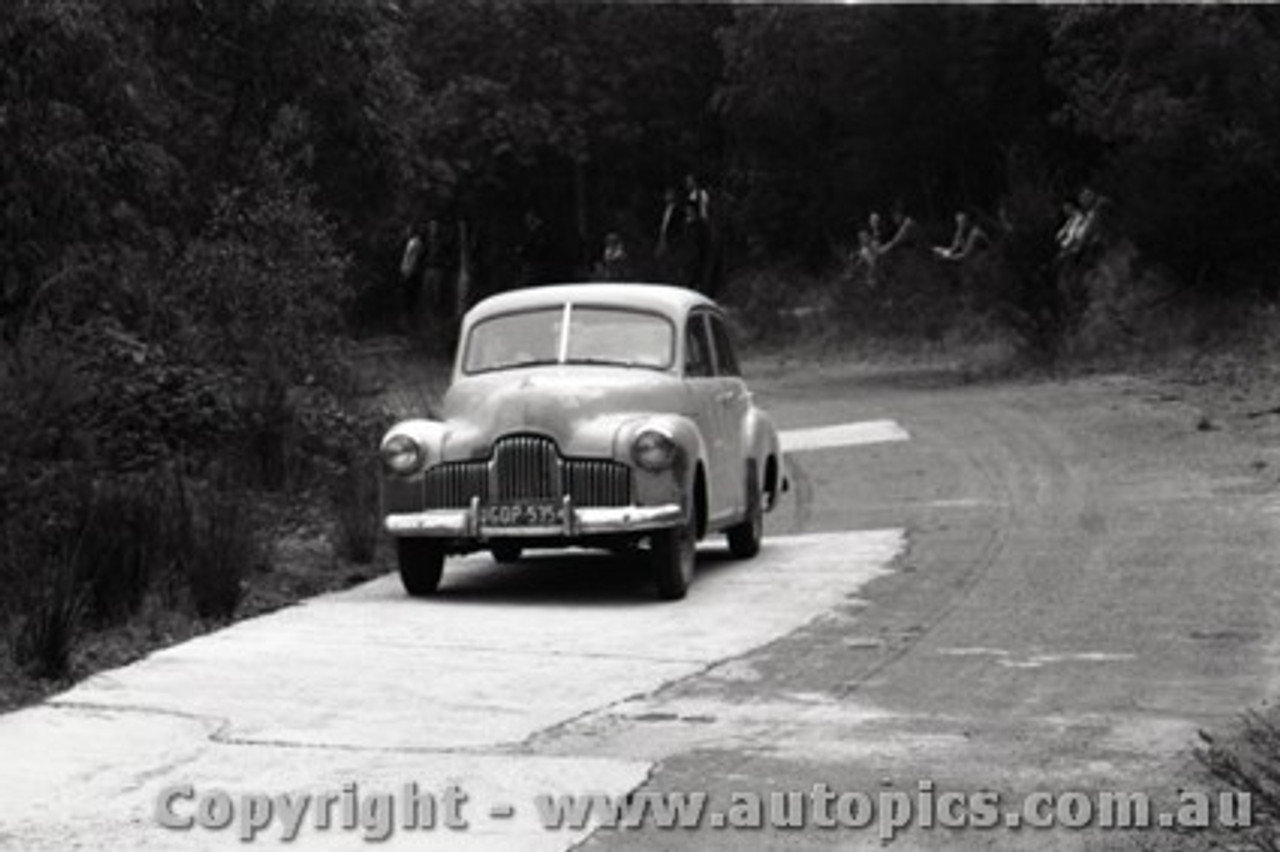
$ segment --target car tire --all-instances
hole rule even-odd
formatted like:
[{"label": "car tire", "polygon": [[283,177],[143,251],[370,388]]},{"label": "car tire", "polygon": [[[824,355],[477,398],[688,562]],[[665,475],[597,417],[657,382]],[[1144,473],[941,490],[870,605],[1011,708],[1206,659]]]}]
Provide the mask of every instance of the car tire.
[{"label": "car tire", "polygon": [[726,531],[729,550],[733,558],[746,559],[756,556],[760,550],[763,533],[763,498],[755,461],[750,459],[747,463],[747,514],[744,520]]},{"label": "car tire", "polygon": [[403,586],[408,594],[413,597],[425,597],[437,593],[443,572],[445,553],[441,544],[431,539],[415,538],[402,538],[397,541],[398,566]]},{"label": "car tire", "polygon": [[523,548],[520,544],[511,542],[499,542],[494,544],[490,548],[490,552],[495,562],[502,564],[511,564],[519,561],[523,552]]},{"label": "car tire", "polygon": [[651,566],[659,597],[664,600],[678,600],[685,597],[693,576],[696,559],[697,517],[691,508],[687,522],[675,527],[657,531],[651,537],[650,551]]}]

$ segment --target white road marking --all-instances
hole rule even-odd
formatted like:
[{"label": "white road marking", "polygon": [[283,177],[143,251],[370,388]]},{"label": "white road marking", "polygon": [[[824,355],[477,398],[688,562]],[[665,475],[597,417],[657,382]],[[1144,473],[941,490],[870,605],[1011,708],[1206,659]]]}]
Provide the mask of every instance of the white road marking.
[{"label": "white road marking", "polygon": [[1010,651],[998,648],[978,647],[941,648],[935,653],[945,656],[994,656],[996,664],[1009,668],[1029,669],[1040,668],[1047,664],[1054,664],[1068,662],[1116,662],[1132,660],[1136,656],[1131,653],[1121,653],[1092,651],[1088,652],[1055,654],[1037,654],[1015,659]]},{"label": "white road marking", "polygon": [[[530,805],[535,794],[601,791],[619,795],[640,785],[652,766],[648,759],[622,760],[529,754],[529,737],[582,715],[647,693],[773,640],[836,608],[864,584],[883,574],[904,545],[902,530],[773,537],[752,562],[720,561],[705,553],[689,599],[672,605],[651,601],[642,585],[605,598],[562,600],[553,588],[530,595],[528,577],[537,567],[497,568],[484,555],[450,562],[440,600],[408,600],[392,576],[212,633],[94,678],[42,705],[0,717],[0,847],[12,841],[24,849],[180,849],[240,845],[231,831],[172,832],[155,825],[155,794],[173,784],[192,783],[198,791],[221,787],[234,794],[335,790],[354,780],[365,793],[397,793],[408,781],[437,792],[456,782],[470,793],[472,826],[467,831],[396,832],[384,848],[499,849],[561,850],[582,839],[583,831],[544,831]],[[304,848],[349,848],[361,833],[304,829]],[[610,559],[584,554],[564,558],[566,570],[611,570]],[[510,803],[514,816],[491,818],[490,808]],[[254,844],[279,845],[278,825]]]},{"label": "white road marking", "polygon": [[1003,659],[997,660],[997,664],[1011,668],[1039,668],[1049,664],[1073,662],[1121,662],[1135,659],[1135,655],[1131,653],[1084,652],[1082,653],[1056,654],[1044,654],[1034,655],[1023,660],[1015,660]]},{"label": "white road marking", "polygon": [[895,421],[886,419],[882,420],[852,422],[827,426],[784,430],[780,432],[780,442],[784,452],[792,452],[910,440],[910,434]]}]

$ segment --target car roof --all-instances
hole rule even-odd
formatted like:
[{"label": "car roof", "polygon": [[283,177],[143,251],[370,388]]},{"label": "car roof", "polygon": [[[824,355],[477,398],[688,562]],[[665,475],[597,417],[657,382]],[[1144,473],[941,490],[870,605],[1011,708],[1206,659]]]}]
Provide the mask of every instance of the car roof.
[{"label": "car roof", "polygon": [[596,283],[555,284],[527,287],[504,292],[488,297],[471,308],[466,317],[467,324],[492,315],[572,302],[600,306],[612,306],[645,309],[673,317],[681,315],[696,306],[715,307],[715,303],[704,295],[690,289],[662,284],[608,282]]}]

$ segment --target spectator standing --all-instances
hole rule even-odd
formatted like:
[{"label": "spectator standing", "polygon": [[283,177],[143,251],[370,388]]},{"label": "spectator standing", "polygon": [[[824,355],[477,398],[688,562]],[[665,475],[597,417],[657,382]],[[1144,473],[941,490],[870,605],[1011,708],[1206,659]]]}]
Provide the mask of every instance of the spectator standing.
[{"label": "spectator standing", "polygon": [[1104,251],[1110,242],[1110,223],[1111,199],[1097,193],[1090,187],[1086,186],[1080,190],[1078,198],[1081,217],[1079,228],[1079,241],[1081,250],[1095,256]]},{"label": "spectator standing", "polygon": [[659,227],[654,253],[655,264],[661,278],[672,281],[678,280],[680,267],[676,258],[681,252],[684,229],[684,207],[679,203],[678,192],[674,187],[668,186],[664,191],[664,205]]},{"label": "spectator standing", "polygon": [[602,255],[596,269],[597,274],[603,281],[624,281],[630,277],[628,257],[625,245],[620,235],[616,232],[611,232],[606,235]]},{"label": "spectator standing", "polygon": [[687,203],[683,207],[684,228],[678,260],[680,273],[678,283],[687,288],[702,291],[707,260],[707,230],[701,223],[698,211],[695,205]]},{"label": "spectator standing", "polygon": [[1080,247],[1082,227],[1085,218],[1082,210],[1074,201],[1068,200],[1063,203],[1062,208],[1064,219],[1056,234],[1056,239],[1061,255],[1068,256],[1077,253]]},{"label": "spectator standing", "polygon": [[694,230],[693,241],[698,250],[700,270],[690,286],[713,298],[719,292],[723,271],[722,239],[719,215],[710,193],[693,173],[685,176],[686,203],[693,214],[692,219],[686,216],[686,221],[691,223]]},{"label": "spectator standing", "polygon": [[413,316],[416,312],[422,286],[423,254],[423,239],[412,226],[405,231],[405,244],[400,262],[401,300],[405,318]]},{"label": "spectator standing", "polygon": [[525,235],[517,252],[520,262],[520,283],[525,286],[547,283],[550,273],[552,245],[541,217],[534,210],[527,210],[524,217]]},{"label": "spectator standing", "polygon": [[452,267],[455,257],[455,247],[451,245],[441,221],[434,216],[429,222],[422,240],[422,287],[430,300],[432,312],[439,318],[450,318],[454,312],[456,282],[452,274]]}]

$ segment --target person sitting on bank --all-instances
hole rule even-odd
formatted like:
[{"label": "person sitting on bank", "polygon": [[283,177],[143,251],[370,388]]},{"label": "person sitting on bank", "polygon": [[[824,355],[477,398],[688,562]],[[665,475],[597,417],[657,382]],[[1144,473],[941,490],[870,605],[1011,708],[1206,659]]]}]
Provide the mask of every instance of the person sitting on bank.
[{"label": "person sitting on bank", "polygon": [[860,278],[869,289],[875,289],[878,284],[878,268],[880,249],[869,229],[860,229],[857,234],[858,246],[850,258],[850,276],[856,280]]},{"label": "person sitting on bank", "polygon": [[895,230],[894,236],[881,246],[881,254],[887,254],[916,246],[921,242],[922,236],[919,226],[914,218],[908,215],[903,204],[899,202],[894,205],[891,215]]},{"label": "person sitting on bank", "polygon": [[966,211],[958,211],[955,215],[955,229],[951,243],[945,247],[934,246],[934,253],[941,259],[952,262],[962,261],[976,250],[988,242],[987,236]]}]

